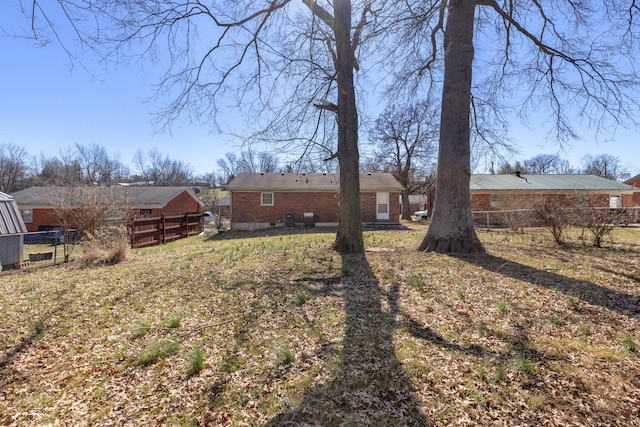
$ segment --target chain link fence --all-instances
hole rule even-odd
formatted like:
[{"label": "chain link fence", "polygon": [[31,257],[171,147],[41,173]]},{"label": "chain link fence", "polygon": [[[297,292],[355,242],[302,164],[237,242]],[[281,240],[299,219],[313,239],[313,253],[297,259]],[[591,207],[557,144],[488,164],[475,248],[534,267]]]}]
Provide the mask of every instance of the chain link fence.
[{"label": "chain link fence", "polygon": [[[592,218],[597,218],[600,223],[595,226],[605,230],[601,244],[640,248],[640,207],[618,209],[602,208],[594,208],[574,210],[566,209],[566,221],[564,233],[564,237],[567,243],[588,243],[592,237],[590,231],[594,227]],[[525,233],[538,234],[547,227],[544,219],[536,209],[513,209],[511,210],[473,211],[474,224],[476,228],[487,229],[508,229]],[[591,222],[586,220],[591,218]]]}]

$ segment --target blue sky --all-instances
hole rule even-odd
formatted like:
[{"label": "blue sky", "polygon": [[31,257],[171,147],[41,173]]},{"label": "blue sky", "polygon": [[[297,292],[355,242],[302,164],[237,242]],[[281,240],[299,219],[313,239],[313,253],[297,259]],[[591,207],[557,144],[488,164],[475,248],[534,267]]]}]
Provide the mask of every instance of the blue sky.
[{"label": "blue sky", "polygon": [[[64,51],[55,43],[42,48],[36,41],[2,36],[0,40],[0,143],[12,143],[23,147],[32,155],[57,155],[59,151],[75,144],[100,144],[125,164],[130,165],[135,152],[139,149],[146,152],[154,147],[171,158],[188,162],[198,175],[216,170],[216,161],[229,151],[239,151],[239,142],[228,135],[221,135],[201,125],[193,125],[187,122],[174,124],[170,132],[154,133],[152,113],[157,111],[157,107],[147,101],[154,93],[154,86],[164,70],[147,65],[143,70],[126,66],[107,70],[88,59],[82,62],[90,68],[91,74],[76,64],[72,65]],[[510,135],[520,152],[513,160],[523,160],[542,153],[558,154],[577,166],[584,155],[611,154],[619,158],[625,170],[634,175],[640,172],[639,131],[620,129],[612,141],[598,144],[587,134],[561,151],[558,146],[544,140],[545,132],[526,129],[514,120]],[[0,26],[18,31],[29,27],[29,22],[8,1],[0,4]]]}]

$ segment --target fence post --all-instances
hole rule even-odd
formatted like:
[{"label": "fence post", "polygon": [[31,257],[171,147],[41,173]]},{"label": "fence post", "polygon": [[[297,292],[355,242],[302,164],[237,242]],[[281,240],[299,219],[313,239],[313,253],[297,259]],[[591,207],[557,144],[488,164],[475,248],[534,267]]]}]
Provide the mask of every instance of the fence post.
[{"label": "fence post", "polygon": [[162,234],[161,236],[162,240],[162,244],[165,244],[166,242],[166,226],[165,215],[163,214],[161,214],[161,220]]}]

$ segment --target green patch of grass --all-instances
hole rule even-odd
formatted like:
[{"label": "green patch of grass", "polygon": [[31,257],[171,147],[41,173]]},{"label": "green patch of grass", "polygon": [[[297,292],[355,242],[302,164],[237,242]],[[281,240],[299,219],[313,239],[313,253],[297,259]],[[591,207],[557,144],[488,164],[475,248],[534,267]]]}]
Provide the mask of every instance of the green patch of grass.
[{"label": "green patch of grass", "polygon": [[513,360],[513,366],[517,369],[525,373],[530,374],[534,374],[534,367],[535,357],[533,349],[524,344],[518,344],[513,347],[516,353],[516,356]]},{"label": "green patch of grass", "polygon": [[279,350],[277,356],[277,364],[280,365],[285,365],[293,363],[295,360],[295,355],[288,347],[284,347]]},{"label": "green patch of grass", "polygon": [[549,318],[550,323],[555,326],[562,326],[564,323],[562,319],[558,317],[554,316],[553,316]]},{"label": "green patch of grass", "polygon": [[240,370],[244,368],[246,363],[244,359],[238,356],[231,356],[223,363],[221,367],[221,371],[227,373],[232,373]]},{"label": "green patch of grass", "polygon": [[146,335],[150,332],[151,328],[151,324],[149,322],[143,321],[139,321],[135,329],[133,334],[134,338],[140,338]]},{"label": "green patch of grass", "polygon": [[627,334],[622,341],[622,344],[625,349],[629,352],[636,352],[636,345],[631,336]]},{"label": "green patch of grass", "polygon": [[341,277],[348,277],[352,274],[351,273],[350,269],[346,266],[342,266],[340,272]]},{"label": "green patch of grass", "polygon": [[504,315],[508,314],[509,310],[508,305],[504,302],[499,302],[497,308],[499,313],[504,316]]},{"label": "green patch of grass", "polygon": [[418,275],[415,275],[410,277],[407,281],[407,285],[412,288],[419,290],[423,290],[424,288],[424,283],[422,277]]},{"label": "green patch of grass", "polygon": [[178,351],[180,345],[176,342],[171,340],[162,340],[153,344],[148,348],[142,351],[135,360],[134,365],[139,366],[146,366],[154,363]]},{"label": "green patch of grass", "polygon": [[166,324],[168,328],[179,328],[181,324],[181,318],[178,314],[173,314],[167,319]]},{"label": "green patch of grass", "polygon": [[591,334],[591,332],[589,327],[590,326],[582,324],[584,325],[580,325],[578,329],[579,334],[583,336],[587,336]]},{"label": "green patch of grass", "polygon": [[574,309],[577,307],[577,303],[575,299],[573,297],[569,296],[566,300],[567,307],[571,308],[569,309]]},{"label": "green patch of grass", "polygon": [[296,299],[297,305],[301,306],[305,304],[307,300],[307,296],[304,294],[297,294]]},{"label": "green patch of grass", "polygon": [[493,377],[493,381],[497,383],[500,382],[505,381],[507,378],[505,367],[501,365],[500,365],[496,367],[496,370]]},{"label": "green patch of grass", "polygon": [[40,338],[44,335],[46,327],[42,318],[37,318],[31,325],[31,331],[32,335],[33,335]]},{"label": "green patch of grass", "polygon": [[200,348],[195,348],[185,357],[186,365],[186,374],[190,377],[196,375],[201,372],[204,367],[204,354]]}]

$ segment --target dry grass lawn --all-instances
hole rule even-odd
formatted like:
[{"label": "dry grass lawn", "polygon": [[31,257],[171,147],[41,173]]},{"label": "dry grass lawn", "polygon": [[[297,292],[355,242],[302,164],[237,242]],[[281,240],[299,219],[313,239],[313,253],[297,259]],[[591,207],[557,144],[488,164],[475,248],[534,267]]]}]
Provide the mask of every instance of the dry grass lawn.
[{"label": "dry grass lawn", "polygon": [[0,273],[0,424],[12,426],[68,425],[203,426],[348,426],[499,425],[640,426],[640,251],[631,249],[557,248],[546,235],[479,231],[488,254],[459,257],[415,251],[426,230],[423,225],[412,225],[413,230],[366,232],[367,255],[342,257],[329,249],[334,233],[314,229],[291,232],[228,233],[218,237],[193,237],[161,247],[136,250],[125,263],[80,269],[77,265],[39,266]]}]

